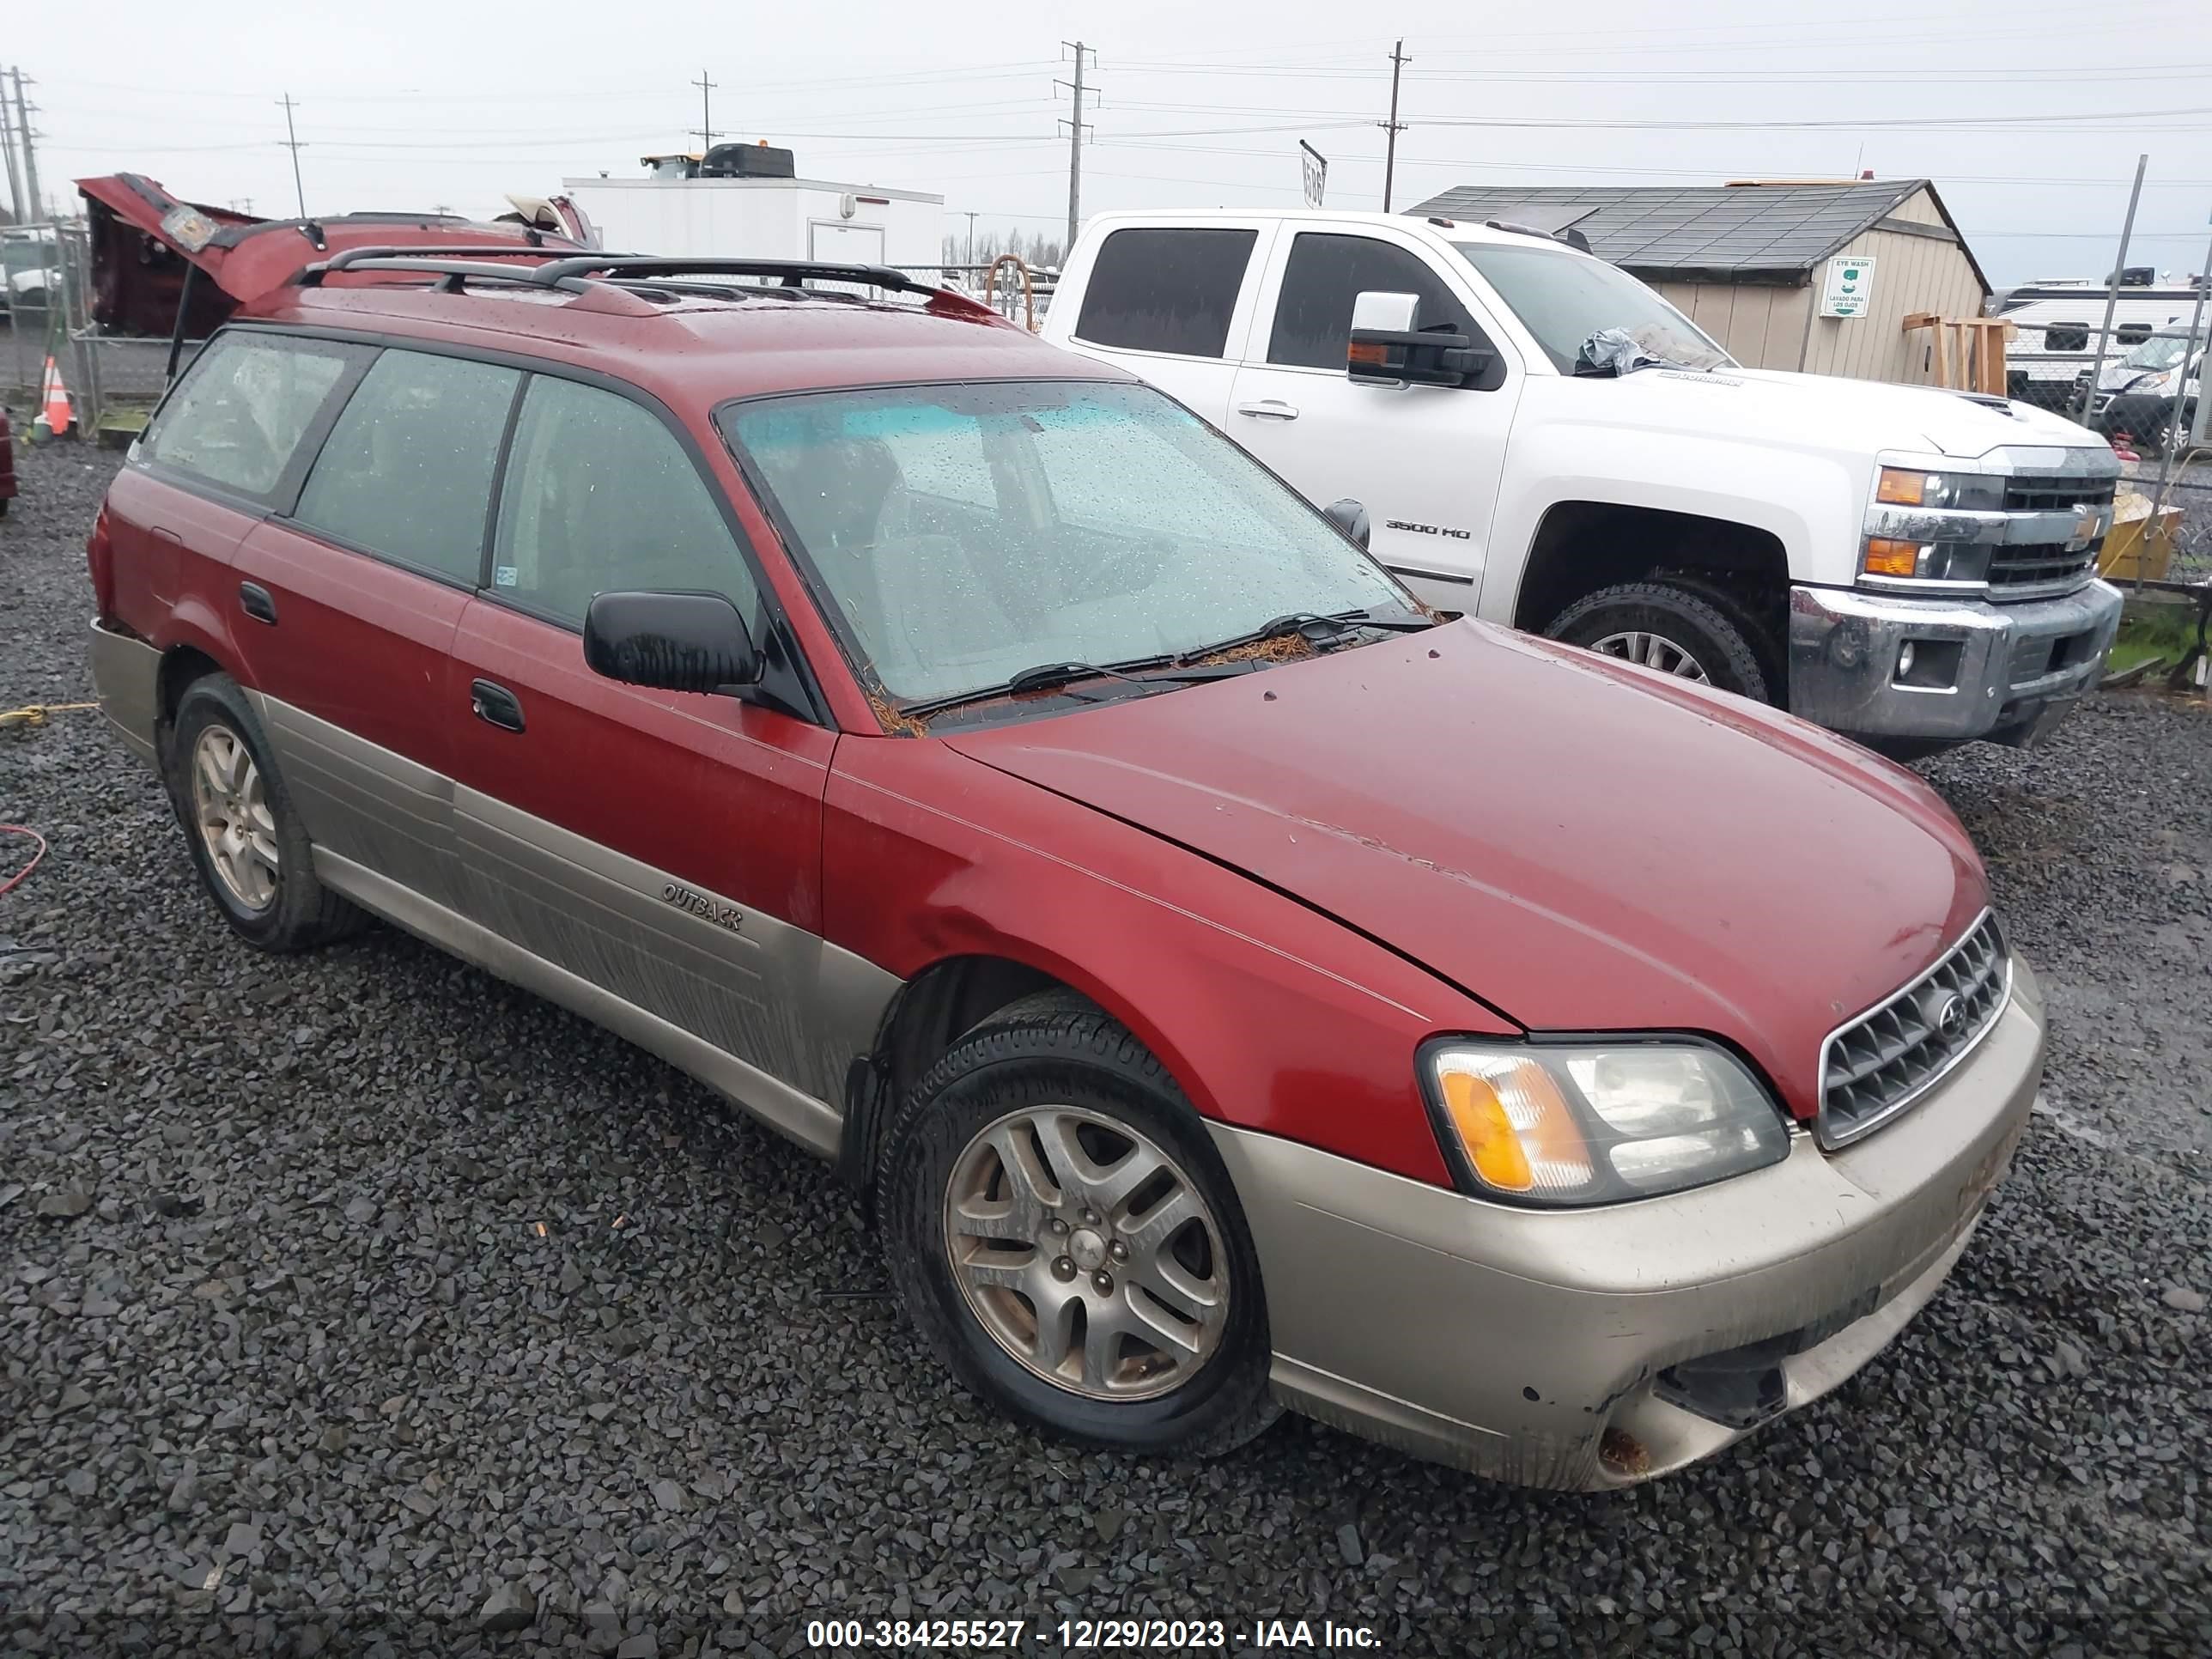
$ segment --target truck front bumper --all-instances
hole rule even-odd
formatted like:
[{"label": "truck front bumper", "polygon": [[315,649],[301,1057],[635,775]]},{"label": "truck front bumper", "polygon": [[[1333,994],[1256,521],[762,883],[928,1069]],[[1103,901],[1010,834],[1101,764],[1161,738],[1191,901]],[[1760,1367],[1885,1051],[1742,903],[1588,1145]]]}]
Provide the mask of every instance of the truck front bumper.
[{"label": "truck front bumper", "polygon": [[1801,1133],[1782,1164],[1685,1193],[1588,1210],[1542,1212],[1483,1202],[1271,1136],[1211,1123],[1250,1225],[1267,1291],[1275,1392],[1292,1409],[1410,1452],[1517,1484],[1582,1491],[1625,1487],[1711,1455],[1769,1420],[1831,1391],[1870,1360],[1934,1294],[1965,1247],[2023,1131],[2042,1073],[2045,1017],[2033,974],[2016,960],[2012,1000],[1970,1058],[1906,1111],[1863,1139],[1831,1154]]},{"label": "truck front bumper", "polygon": [[2118,628],[2123,602],[2119,591],[2100,580],[2059,598],[2010,604],[1905,599],[1855,589],[1796,586],[1791,590],[1789,641],[1790,709],[1802,718],[1854,737],[1961,743],[1979,738],[2025,745],[2045,733],[2096,680]]}]

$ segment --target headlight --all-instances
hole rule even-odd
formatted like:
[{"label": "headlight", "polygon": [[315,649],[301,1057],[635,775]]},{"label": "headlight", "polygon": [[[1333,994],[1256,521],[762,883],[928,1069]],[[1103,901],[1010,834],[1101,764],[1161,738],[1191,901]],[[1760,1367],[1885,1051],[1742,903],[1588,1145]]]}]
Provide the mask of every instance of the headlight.
[{"label": "headlight", "polygon": [[1883,466],[1878,478],[1875,500],[1880,504],[1948,509],[2000,510],[2004,505],[2005,477],[1999,474],[1946,473]]},{"label": "headlight", "polygon": [[1870,536],[1863,545],[1862,571],[1863,574],[1895,578],[1978,582],[1986,581],[1993,550],[1988,544],[1921,543]]},{"label": "headlight", "polygon": [[2162,371],[2135,381],[2130,390],[2139,392],[2161,387],[2168,384],[2172,377],[2170,371]]},{"label": "headlight", "polygon": [[1476,1193],[1534,1206],[1582,1206],[1680,1191],[1780,1162],[1789,1154],[1789,1130],[1776,1104],[1743,1065],[1723,1049],[1684,1040],[1553,1046],[1447,1041],[1425,1049],[1422,1061],[1446,1155]]}]

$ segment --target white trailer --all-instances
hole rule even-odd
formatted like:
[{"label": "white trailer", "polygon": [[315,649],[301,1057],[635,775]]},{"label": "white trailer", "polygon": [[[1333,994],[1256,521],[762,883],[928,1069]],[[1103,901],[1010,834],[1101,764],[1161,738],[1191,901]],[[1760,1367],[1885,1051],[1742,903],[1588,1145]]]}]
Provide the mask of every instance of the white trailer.
[{"label": "white trailer", "polygon": [[683,256],[754,258],[931,267],[943,261],[943,197],[910,191],[797,178],[564,178],[563,192],[596,227],[601,246],[611,251]]}]

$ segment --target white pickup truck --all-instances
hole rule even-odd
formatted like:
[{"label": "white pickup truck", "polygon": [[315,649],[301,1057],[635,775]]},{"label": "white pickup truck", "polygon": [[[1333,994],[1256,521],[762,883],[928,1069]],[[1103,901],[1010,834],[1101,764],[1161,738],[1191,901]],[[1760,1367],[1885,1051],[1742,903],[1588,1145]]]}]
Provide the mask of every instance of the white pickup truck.
[{"label": "white pickup truck", "polygon": [[1925,752],[1971,739],[2029,743],[2094,681],[2118,625],[2121,595],[2095,577],[2120,467],[2106,442],[2075,423],[2022,404],[1930,389],[1742,368],[1649,288],[1607,263],[1536,232],[1399,216],[1316,210],[1097,216],[1069,258],[1043,332],[1056,343],[1133,371],[1224,429],[1316,505],[1365,507],[1370,551],[1431,605],[1555,636],[1771,702],[1894,753]]}]

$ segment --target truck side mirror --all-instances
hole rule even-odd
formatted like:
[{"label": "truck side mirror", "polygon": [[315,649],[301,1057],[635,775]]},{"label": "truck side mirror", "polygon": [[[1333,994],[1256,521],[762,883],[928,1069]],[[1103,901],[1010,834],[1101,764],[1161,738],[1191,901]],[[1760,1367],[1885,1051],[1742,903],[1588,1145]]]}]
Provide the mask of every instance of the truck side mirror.
[{"label": "truck side mirror", "polygon": [[1356,296],[1347,349],[1347,375],[1353,383],[1390,387],[1414,384],[1455,386],[1469,386],[1483,380],[1498,359],[1494,349],[1453,330],[1418,330],[1419,299],[1413,295],[1371,290]]},{"label": "truck side mirror", "polygon": [[1363,503],[1353,498],[1343,498],[1333,502],[1324,509],[1324,516],[1350,539],[1364,550],[1370,549],[1371,533],[1369,513]]}]

